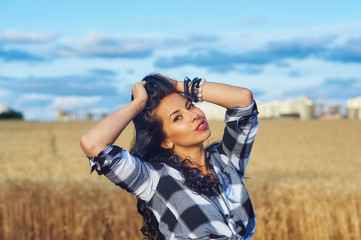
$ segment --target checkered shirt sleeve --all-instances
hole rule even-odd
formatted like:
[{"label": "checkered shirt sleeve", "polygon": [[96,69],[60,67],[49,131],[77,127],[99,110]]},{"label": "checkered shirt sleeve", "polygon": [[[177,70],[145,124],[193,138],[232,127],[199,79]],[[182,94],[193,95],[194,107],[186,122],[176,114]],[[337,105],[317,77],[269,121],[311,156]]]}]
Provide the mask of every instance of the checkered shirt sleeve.
[{"label": "checkered shirt sleeve", "polygon": [[258,127],[258,123],[257,116],[258,115],[257,106],[254,101],[250,106],[244,107],[238,107],[227,109],[225,120],[226,124],[222,141],[217,150],[222,154],[226,155],[231,163],[240,173],[243,177],[244,174],[247,163],[248,163],[251,151]]},{"label": "checkered shirt sleeve", "polygon": [[97,157],[88,158],[92,173],[95,169],[99,175],[104,175],[116,185],[145,201],[149,201],[152,197],[154,195],[156,186],[159,180],[159,174],[157,174],[149,163],[140,160],[121,148],[115,145],[109,145],[101,151]]}]

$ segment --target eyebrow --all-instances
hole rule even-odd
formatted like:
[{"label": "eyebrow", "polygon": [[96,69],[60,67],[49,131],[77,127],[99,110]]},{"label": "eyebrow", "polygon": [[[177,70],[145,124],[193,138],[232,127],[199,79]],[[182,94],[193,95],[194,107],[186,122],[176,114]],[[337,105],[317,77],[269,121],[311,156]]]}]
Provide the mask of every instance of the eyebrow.
[{"label": "eyebrow", "polygon": [[169,121],[170,119],[173,114],[175,114],[181,110],[177,110],[173,112],[172,112],[169,117]]},{"label": "eyebrow", "polygon": [[[169,121],[171,117],[174,113],[175,114],[178,113],[180,110],[179,109],[173,112],[169,115]],[[190,100],[187,100],[185,104],[185,107],[188,108],[188,104],[189,102],[192,103]]]}]

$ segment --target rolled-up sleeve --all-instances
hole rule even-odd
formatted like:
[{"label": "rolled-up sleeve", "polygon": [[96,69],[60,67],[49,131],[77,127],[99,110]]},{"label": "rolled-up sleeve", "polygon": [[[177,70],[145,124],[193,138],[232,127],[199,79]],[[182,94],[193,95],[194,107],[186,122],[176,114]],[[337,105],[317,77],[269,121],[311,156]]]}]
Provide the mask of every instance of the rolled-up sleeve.
[{"label": "rolled-up sleeve", "polygon": [[219,152],[226,156],[225,158],[230,160],[233,166],[243,175],[250,156],[251,151],[258,127],[258,122],[257,117],[258,113],[257,106],[254,101],[250,106],[244,107],[235,107],[227,110],[225,118],[225,122],[226,124],[223,137],[221,143],[218,148]]},{"label": "rolled-up sleeve", "polygon": [[104,175],[116,185],[145,201],[149,201],[154,194],[156,186],[159,180],[159,176],[149,163],[140,160],[121,148],[115,145],[109,145],[101,151],[97,157],[89,158],[90,168],[91,173],[95,170],[100,175]]}]

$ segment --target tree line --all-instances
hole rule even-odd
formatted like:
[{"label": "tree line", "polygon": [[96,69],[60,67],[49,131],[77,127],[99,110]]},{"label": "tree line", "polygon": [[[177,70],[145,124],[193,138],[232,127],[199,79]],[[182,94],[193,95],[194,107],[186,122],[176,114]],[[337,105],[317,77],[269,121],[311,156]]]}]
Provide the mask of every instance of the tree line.
[{"label": "tree line", "polygon": [[15,119],[19,120],[23,120],[23,114],[20,112],[16,111],[12,109],[7,109],[9,110],[0,113],[0,120],[3,119],[10,119],[14,120]]}]

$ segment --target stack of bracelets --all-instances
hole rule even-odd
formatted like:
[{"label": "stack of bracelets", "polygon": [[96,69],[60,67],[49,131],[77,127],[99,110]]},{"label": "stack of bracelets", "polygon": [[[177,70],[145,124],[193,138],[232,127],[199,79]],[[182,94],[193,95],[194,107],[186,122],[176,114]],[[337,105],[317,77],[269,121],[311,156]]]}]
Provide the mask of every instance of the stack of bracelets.
[{"label": "stack of bracelets", "polygon": [[184,94],[186,99],[191,101],[195,103],[204,101],[203,100],[202,97],[202,87],[206,80],[197,77],[192,80],[190,80],[187,76],[184,80]]}]

